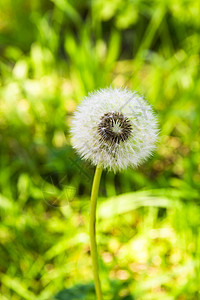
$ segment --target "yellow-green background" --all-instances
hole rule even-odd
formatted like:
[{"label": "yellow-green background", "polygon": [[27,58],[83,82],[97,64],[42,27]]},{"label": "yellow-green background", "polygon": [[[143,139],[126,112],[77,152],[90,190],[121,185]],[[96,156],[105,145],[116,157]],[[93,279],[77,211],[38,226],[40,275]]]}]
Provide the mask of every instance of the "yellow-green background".
[{"label": "yellow-green background", "polygon": [[199,272],[200,238],[199,234],[200,216],[200,137],[200,82],[199,61],[200,39],[200,5],[198,0],[126,0],[73,0],[0,0],[0,139],[0,211],[1,215],[0,234],[0,300],[61,300],[94,299],[88,235],[89,209],[89,198],[94,168],[75,154],[70,144],[69,129],[71,116],[76,106],[89,91],[109,86],[117,87],[126,86],[143,94],[153,106],[158,116],[161,131],[157,151],[148,162],[136,170],[129,169],[115,176],[112,172],[103,172],[98,206],[98,239],[100,259],[100,269],[105,300],[161,300],[200,300],[200,276]]}]

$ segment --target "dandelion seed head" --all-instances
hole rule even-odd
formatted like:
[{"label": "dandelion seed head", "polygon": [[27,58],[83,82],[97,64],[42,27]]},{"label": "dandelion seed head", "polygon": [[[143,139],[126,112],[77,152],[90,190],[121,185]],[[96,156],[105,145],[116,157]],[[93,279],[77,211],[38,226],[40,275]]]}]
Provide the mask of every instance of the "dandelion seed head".
[{"label": "dandelion seed head", "polygon": [[157,120],[150,105],[145,101],[143,97],[134,92],[124,89],[117,89],[107,88],[90,93],[80,104],[77,108],[72,119],[71,133],[73,146],[80,155],[85,159],[89,160],[95,165],[100,164],[105,168],[115,171],[125,169],[129,166],[136,167],[149,157],[155,148],[158,132]]}]

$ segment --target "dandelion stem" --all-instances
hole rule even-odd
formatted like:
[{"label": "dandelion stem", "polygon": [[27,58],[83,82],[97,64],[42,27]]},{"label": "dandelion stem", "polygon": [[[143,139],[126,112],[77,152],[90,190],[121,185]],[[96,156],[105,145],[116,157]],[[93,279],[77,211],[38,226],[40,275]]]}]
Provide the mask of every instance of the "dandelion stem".
[{"label": "dandelion stem", "polygon": [[95,228],[96,222],[96,207],[98,195],[99,187],[103,166],[97,165],[93,181],[91,196],[90,217],[90,238],[91,252],[92,264],[94,280],[97,299],[98,300],[103,300],[101,285],[99,276],[98,263],[97,245],[96,242],[96,232]]}]

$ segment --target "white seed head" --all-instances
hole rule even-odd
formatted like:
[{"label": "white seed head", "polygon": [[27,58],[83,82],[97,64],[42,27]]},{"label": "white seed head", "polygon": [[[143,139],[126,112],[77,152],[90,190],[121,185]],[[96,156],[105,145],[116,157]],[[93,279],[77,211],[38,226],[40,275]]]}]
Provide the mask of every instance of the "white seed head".
[{"label": "white seed head", "polygon": [[77,108],[72,119],[71,133],[73,146],[82,157],[89,160],[95,165],[100,164],[105,168],[111,169],[115,172],[126,168],[129,166],[136,167],[150,156],[155,148],[158,132],[157,120],[150,105],[145,101],[143,97],[138,95],[136,92],[132,92],[126,89],[118,89],[106,88],[89,94],[89,96],[84,98],[80,105]]}]

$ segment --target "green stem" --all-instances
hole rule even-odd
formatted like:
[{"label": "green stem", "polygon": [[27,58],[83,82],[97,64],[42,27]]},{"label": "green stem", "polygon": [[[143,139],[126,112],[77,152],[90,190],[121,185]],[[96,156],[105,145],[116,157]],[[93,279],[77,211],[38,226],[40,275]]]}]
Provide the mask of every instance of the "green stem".
[{"label": "green stem", "polygon": [[91,195],[90,218],[90,239],[92,264],[94,280],[97,299],[98,300],[103,300],[101,285],[99,277],[98,262],[97,246],[96,241],[96,233],[95,229],[96,219],[96,206],[98,195],[99,187],[102,171],[102,166],[98,165],[97,165],[93,181],[93,183]]}]

